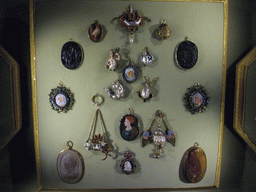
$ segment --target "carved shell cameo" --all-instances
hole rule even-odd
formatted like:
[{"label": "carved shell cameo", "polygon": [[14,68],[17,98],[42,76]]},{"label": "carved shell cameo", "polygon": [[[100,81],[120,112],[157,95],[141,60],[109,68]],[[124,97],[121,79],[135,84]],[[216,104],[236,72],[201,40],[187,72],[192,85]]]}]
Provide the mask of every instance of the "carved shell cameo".
[{"label": "carved shell cameo", "polygon": [[77,151],[72,149],[73,144],[72,142],[72,145],[69,145],[70,141],[66,144],[69,146],[69,149],[64,150],[58,155],[57,162],[57,170],[60,177],[63,181],[67,183],[72,184],[79,182],[82,178],[84,174],[84,163],[82,155]]},{"label": "carved shell cameo", "polygon": [[90,25],[88,32],[88,35],[91,41],[95,42],[99,42],[100,41],[103,34],[103,30],[101,25],[99,24],[97,20],[95,21],[94,22],[94,23]]},{"label": "carved shell cameo", "polygon": [[183,160],[183,169],[184,177],[187,181],[188,182],[192,183],[196,183],[200,182],[203,178],[206,172],[207,165],[207,161],[205,153],[202,148],[198,146],[198,143],[195,143],[195,145],[187,150],[184,155]]}]

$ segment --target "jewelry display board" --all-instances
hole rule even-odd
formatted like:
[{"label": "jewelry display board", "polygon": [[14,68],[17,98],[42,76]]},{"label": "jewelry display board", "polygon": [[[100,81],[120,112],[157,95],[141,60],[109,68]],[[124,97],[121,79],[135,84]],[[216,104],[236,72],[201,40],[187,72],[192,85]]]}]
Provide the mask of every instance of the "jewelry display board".
[{"label": "jewelry display board", "polygon": [[[33,94],[33,111],[38,182],[40,190],[76,190],[99,189],[172,189],[219,187],[220,173],[224,111],[224,102],[226,71],[227,29],[227,0],[161,1],[105,1],[101,0],[57,1],[34,1],[30,0],[32,90]],[[142,134],[146,132],[153,116],[158,110],[162,110],[168,128],[175,134],[176,142],[174,146],[167,142],[163,145],[164,151],[159,158],[154,158],[154,148],[153,141],[142,148],[141,141]],[[84,165],[82,177],[78,182],[70,184],[66,182],[59,176],[57,166],[57,158],[61,151],[66,148],[67,141],[72,142],[72,146],[83,158]],[[182,174],[183,157],[187,150],[192,148],[196,142],[208,162],[204,166],[205,172],[199,182],[192,183],[183,179]],[[198,57],[192,68],[186,69],[179,67],[175,59],[175,51],[178,45],[187,39],[197,46]],[[201,84],[206,91],[208,103],[206,107],[199,114],[194,110],[186,110],[184,98],[189,88]],[[107,155],[96,151],[86,150],[85,146],[93,122],[95,126],[95,136],[105,130],[112,150]],[[144,21],[133,34],[120,25],[121,19],[112,20],[125,12],[130,5],[141,14]],[[62,57],[62,46],[69,41],[76,42],[80,46],[82,53],[81,63],[75,66],[63,64]],[[136,127],[139,131],[138,137],[125,139],[120,133],[126,113],[131,109],[138,120]],[[72,107],[53,106],[56,96],[49,98],[49,94],[63,87],[67,89],[60,94],[68,99],[72,99]],[[125,91],[124,95],[109,95],[105,89],[111,87],[116,80],[120,81]],[[119,65],[114,71],[106,67],[110,55],[117,47],[121,58],[114,58]],[[137,70],[136,81],[123,79],[123,69],[129,64],[133,64],[132,69]],[[160,39],[157,33],[158,29],[164,19],[172,32],[168,38]],[[140,87],[144,85],[145,75],[151,82],[151,92],[146,100]],[[102,35],[92,41],[93,32],[88,29],[97,24],[102,26]],[[154,57],[151,62],[142,63],[141,56],[145,49]],[[129,159],[133,168],[127,173],[124,167],[120,168]],[[95,112],[101,110],[101,121],[93,121]],[[154,132],[159,125],[155,122],[151,127]]]}]

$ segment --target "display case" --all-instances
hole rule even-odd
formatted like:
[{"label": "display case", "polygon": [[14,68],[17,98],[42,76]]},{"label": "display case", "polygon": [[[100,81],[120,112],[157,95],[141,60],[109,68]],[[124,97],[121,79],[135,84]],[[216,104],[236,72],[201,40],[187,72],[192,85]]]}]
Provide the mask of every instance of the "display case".
[{"label": "display case", "polygon": [[[137,189],[169,189],[206,188],[219,187],[224,119],[224,106],[226,75],[228,0],[154,1],[105,1],[101,0],[49,1],[34,1],[30,0],[31,55],[33,111],[37,171],[39,190],[48,190]],[[70,184],[64,181],[58,173],[57,159],[61,151],[67,148],[66,143],[72,141],[74,149],[82,155],[84,164],[83,175],[78,182]],[[195,152],[203,172],[197,181],[184,178],[184,158]],[[92,129],[97,137],[104,129],[111,150],[107,155],[95,150],[88,150],[91,146],[87,139]],[[165,142],[161,149],[155,147],[156,139],[148,140],[147,145],[141,145],[149,126],[155,137],[161,135],[161,129],[155,133],[160,126],[166,141],[168,136],[175,138],[175,143]],[[138,121],[135,125],[138,134],[134,137],[121,135],[126,125],[125,118],[129,109],[133,110],[132,114]],[[55,101],[56,97],[49,97],[50,93],[59,86],[59,82],[73,94],[71,96],[62,91],[60,96],[72,101],[72,107],[66,109],[68,101],[62,104]],[[71,56],[67,61],[72,61],[68,69],[62,59],[63,47],[68,42],[74,42],[79,45],[76,54],[70,52]],[[200,156],[193,147],[196,142],[204,157]],[[128,172],[124,166],[126,160],[130,162]],[[101,114],[95,122],[95,113],[100,110]],[[150,123],[154,116],[162,121]],[[156,155],[157,148],[161,151],[161,156]],[[187,104],[195,106],[188,111]],[[173,132],[164,133],[164,127]],[[115,49],[120,54],[120,58],[116,56]],[[187,68],[186,62],[192,62]],[[132,126],[134,120],[128,120]],[[76,57],[77,63],[71,60]],[[134,67],[127,68],[130,63]],[[110,69],[110,64],[115,66]]]}]

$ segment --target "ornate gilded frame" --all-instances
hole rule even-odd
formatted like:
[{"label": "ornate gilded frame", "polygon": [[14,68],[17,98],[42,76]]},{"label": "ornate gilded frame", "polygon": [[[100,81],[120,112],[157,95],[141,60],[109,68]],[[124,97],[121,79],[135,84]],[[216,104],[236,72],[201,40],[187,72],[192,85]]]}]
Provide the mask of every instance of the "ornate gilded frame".
[{"label": "ornate gilded frame", "polygon": [[[221,100],[220,124],[219,140],[218,149],[218,153],[216,169],[215,180],[214,186],[197,187],[193,187],[190,189],[201,189],[213,187],[218,188],[220,183],[221,163],[221,159],[223,138],[224,116],[225,97],[226,83],[226,75],[227,53],[227,42],[228,20],[228,0],[165,0],[163,1],[178,2],[189,2],[212,3],[221,3],[223,6],[223,53],[222,70],[223,74],[222,77]],[[31,68],[32,90],[32,94],[33,120],[34,132],[35,148],[36,156],[37,174],[37,178],[39,190],[50,190],[47,188],[43,188],[42,174],[42,170],[40,157],[39,134],[38,115],[37,92],[37,85],[36,62],[36,47],[34,30],[35,22],[35,2],[44,0],[30,0],[30,39],[31,45],[30,43],[31,55]],[[70,190],[75,190],[82,191],[86,189],[59,189],[53,188],[55,189],[49,189],[54,191],[59,190],[65,190],[63,191]],[[148,1],[156,1],[154,0],[145,0]],[[166,188],[170,190],[173,188]],[[142,188],[145,189],[150,189],[148,188]],[[159,188],[160,190],[164,188]],[[179,188],[182,189],[184,188]]]},{"label": "ornate gilded frame", "polygon": [[[5,96],[10,98],[10,101],[11,109],[4,109],[6,110],[10,110],[12,114],[12,117],[10,117],[12,122],[12,128],[9,130],[7,130],[0,133],[5,134],[4,138],[0,140],[0,150],[2,150],[8,143],[18,132],[21,128],[22,123],[21,108],[21,103],[20,82],[20,76],[19,65],[18,63],[4,48],[0,46],[0,55],[1,59],[3,59],[9,67],[9,76],[10,82],[9,87],[10,91],[10,95],[5,95]],[[6,82],[1,82],[4,83]]]},{"label": "ornate gilded frame", "polygon": [[233,124],[234,128],[236,131],[249,146],[256,152],[256,144],[248,133],[245,128],[245,118],[246,92],[246,88],[248,69],[256,60],[256,46],[237,64],[236,69],[235,90],[234,116],[234,120]]}]

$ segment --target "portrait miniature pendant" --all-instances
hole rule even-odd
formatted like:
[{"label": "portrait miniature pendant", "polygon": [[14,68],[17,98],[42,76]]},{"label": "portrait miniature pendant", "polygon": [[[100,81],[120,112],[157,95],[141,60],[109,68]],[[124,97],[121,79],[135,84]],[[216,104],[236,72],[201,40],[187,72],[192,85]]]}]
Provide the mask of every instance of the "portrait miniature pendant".
[{"label": "portrait miniature pendant", "polygon": [[[112,156],[108,153],[111,151],[111,148],[109,144],[108,143],[106,129],[105,124],[102,117],[101,111],[98,109],[97,109],[94,116],[91,128],[88,139],[87,139],[85,144],[84,145],[87,151],[88,150],[100,151],[105,154],[105,158],[101,160],[103,160],[107,159],[108,156]],[[101,122],[102,130],[102,134],[99,134],[95,135],[96,123],[97,123],[98,115],[99,117]]]},{"label": "portrait miniature pendant", "polygon": [[166,24],[166,20],[161,20],[161,24],[158,26],[157,30],[157,34],[160,40],[165,40],[170,37],[171,31],[170,27]]},{"label": "portrait miniature pendant", "polygon": [[125,90],[123,86],[120,82],[120,80],[119,82],[118,80],[114,82],[110,88],[105,89],[110,97],[111,98],[115,100],[121,100],[119,99],[124,98],[125,94]]},{"label": "portrait miniature pendant", "polygon": [[60,177],[63,181],[67,183],[72,184],[79,182],[82,178],[84,174],[84,161],[82,155],[77,151],[73,149],[73,143],[72,141],[68,141],[66,145],[68,146],[68,149],[61,151],[57,158],[57,170]]},{"label": "portrait miniature pendant", "polygon": [[153,61],[154,60],[154,56],[150,54],[149,55],[148,49],[149,48],[145,47],[145,52],[144,50],[141,57],[141,61],[144,66],[150,65]]},{"label": "portrait miniature pendant", "polygon": [[122,117],[122,119],[120,121],[120,125],[119,130],[120,128],[120,133],[123,139],[127,141],[131,141],[137,138],[137,137],[139,133],[139,125],[138,120],[136,116],[132,114],[133,112],[133,110],[129,108],[129,113]]},{"label": "portrait miniature pendant", "polygon": [[152,91],[151,90],[151,86],[153,86],[155,82],[156,82],[158,78],[154,78],[151,82],[150,79],[146,76],[144,76],[143,79],[144,81],[137,92],[138,96],[142,99],[143,102],[145,102],[153,97]]},{"label": "portrait miniature pendant", "polygon": [[124,155],[124,160],[123,158],[119,166],[121,167],[121,169],[122,173],[129,174],[134,173],[136,167],[135,160],[131,157],[133,156],[132,152],[128,151],[126,151],[122,154]]},{"label": "portrait miniature pendant", "polygon": [[210,100],[210,96],[208,94],[206,90],[203,86],[198,83],[195,84],[195,85],[189,88],[187,93],[185,93],[185,95],[183,99],[186,110],[190,112],[191,114],[202,113],[206,110],[206,108],[208,105]]},{"label": "portrait miniature pendant", "polygon": [[198,146],[200,145],[196,142],[193,147],[189,148],[185,153],[183,157],[182,162],[183,175],[186,180],[191,183],[196,183],[200,182],[203,178],[206,172],[207,164],[207,160],[206,155],[202,148]]},{"label": "portrait miniature pendant", "polygon": [[117,48],[113,50],[112,48],[110,51],[110,58],[107,62],[106,68],[112,70],[110,71],[114,71],[116,70],[118,66],[117,61],[119,61],[121,58],[120,52],[119,54],[120,49],[118,46]]},{"label": "portrait miniature pendant", "polygon": [[121,27],[125,28],[128,33],[129,31],[130,37],[130,43],[133,43],[134,39],[134,34],[138,29],[138,28],[144,24],[145,20],[149,21],[148,22],[152,21],[148,18],[143,16],[136,10],[134,10],[132,5],[130,5],[127,10],[128,11],[123,12],[123,13],[121,16],[113,18],[111,22],[112,24],[114,20],[117,19],[119,20]]},{"label": "portrait miniature pendant", "polygon": [[65,43],[62,48],[61,51],[61,60],[63,65],[68,69],[75,69],[79,67],[83,61],[83,50],[81,46],[77,43],[73,41],[68,41],[70,42]]},{"label": "portrait miniature pendant", "polygon": [[133,65],[131,60],[129,58],[129,62],[127,66],[125,67],[124,67],[122,75],[124,80],[128,83],[132,83],[136,81],[138,77],[138,72],[137,68]]},{"label": "portrait miniature pendant", "polygon": [[88,30],[88,35],[91,41],[95,42],[99,42],[100,41],[102,36],[103,36],[103,30],[101,25],[99,24],[97,20],[95,20],[93,24],[91,24]]},{"label": "portrait miniature pendant", "polygon": [[[155,148],[154,158],[160,158],[162,153],[164,152],[163,148],[166,141],[170,143],[174,146],[175,146],[176,137],[175,136],[174,132],[170,130],[165,117],[164,113],[159,110],[157,110],[152,119],[149,125],[149,129],[142,135],[142,147],[146,146],[149,142],[150,143],[154,142]],[[158,120],[157,124],[158,123],[156,131],[153,134],[151,130],[156,119],[157,120]],[[165,126],[165,132],[162,131],[162,121]]]},{"label": "portrait miniature pendant", "polygon": [[49,94],[49,99],[52,109],[58,112],[58,113],[62,112],[66,112],[70,110],[73,106],[75,101],[74,96],[74,94],[68,88],[64,87],[62,82],[60,82],[58,87],[50,90],[52,91]]}]

